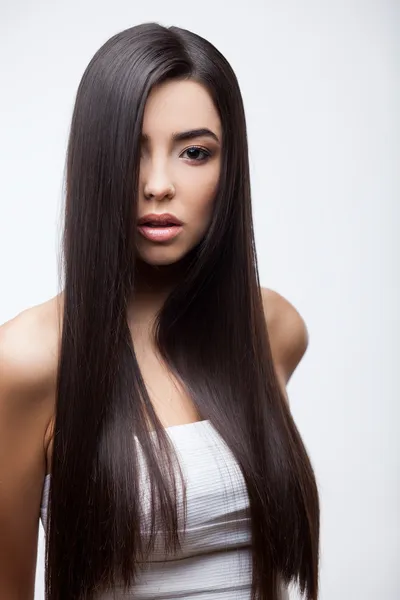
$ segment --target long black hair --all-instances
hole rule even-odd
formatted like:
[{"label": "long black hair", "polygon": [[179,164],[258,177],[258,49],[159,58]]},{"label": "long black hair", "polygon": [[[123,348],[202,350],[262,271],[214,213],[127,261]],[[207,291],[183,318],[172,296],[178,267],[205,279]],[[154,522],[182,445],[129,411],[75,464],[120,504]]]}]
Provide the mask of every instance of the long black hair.
[{"label": "long black hair", "polygon": [[[156,339],[161,355],[188,392],[202,418],[209,419],[230,448],[243,473],[249,495],[252,544],[252,599],[278,600],[280,581],[297,583],[308,600],[318,598],[319,501],[313,469],[275,374],[262,304],[254,242],[245,115],[238,82],[228,62],[210,42],[187,30],[147,23],[126,30],[110,38],[91,59],[78,88],[70,133],[66,169],[66,196],[63,248],[64,294],[47,537],[45,579],[47,600],[89,600],[100,590],[134,586],[140,564],[153,551],[156,531],[165,531],[165,552],[172,553],[180,546],[177,472],[174,450],[152,406],[140,372],[127,320],[127,305],[135,290],[135,232],[141,132],[145,103],[153,86],[171,79],[192,79],[206,87],[220,116],[223,134],[221,171],[212,223],[200,245],[192,252],[186,274],[167,299],[157,318]],[[138,443],[150,474],[151,524],[149,537],[141,535],[140,471]]]}]

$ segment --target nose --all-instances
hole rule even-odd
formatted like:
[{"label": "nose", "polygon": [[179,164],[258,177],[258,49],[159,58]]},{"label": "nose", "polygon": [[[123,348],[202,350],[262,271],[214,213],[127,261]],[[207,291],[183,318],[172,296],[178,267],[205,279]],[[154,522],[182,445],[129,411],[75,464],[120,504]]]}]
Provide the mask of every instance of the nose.
[{"label": "nose", "polygon": [[160,165],[156,166],[148,167],[144,180],[144,195],[146,199],[153,199],[159,201],[166,199],[172,199],[175,194],[175,188],[166,168]]}]

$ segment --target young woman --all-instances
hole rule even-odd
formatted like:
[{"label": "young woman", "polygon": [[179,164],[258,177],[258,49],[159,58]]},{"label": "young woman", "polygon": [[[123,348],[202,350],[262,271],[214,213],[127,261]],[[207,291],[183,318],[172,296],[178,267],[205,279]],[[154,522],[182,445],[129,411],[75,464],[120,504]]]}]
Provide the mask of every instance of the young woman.
[{"label": "young woman", "polygon": [[259,287],[253,234],[245,116],[237,79],[227,61],[209,42],[186,30],[146,23],[113,36],[94,56],[82,78],[77,95],[68,148],[64,243],[64,288],[58,296],[15,317],[0,328],[0,596],[8,600],[30,600],[33,596],[39,509],[46,529],[46,596],[47,600],[181,598],[279,600],[290,581],[298,584],[308,600],[318,598],[319,505],[314,473],[287,404],[285,386],[307,347],[307,330],[297,310],[279,294]]}]

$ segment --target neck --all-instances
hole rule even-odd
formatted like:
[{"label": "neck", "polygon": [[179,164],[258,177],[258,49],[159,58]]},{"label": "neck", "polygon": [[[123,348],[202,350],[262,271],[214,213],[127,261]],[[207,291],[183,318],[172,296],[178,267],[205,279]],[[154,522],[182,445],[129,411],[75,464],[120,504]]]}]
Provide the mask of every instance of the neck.
[{"label": "neck", "polygon": [[162,296],[168,295],[180,281],[184,274],[184,266],[181,262],[168,265],[150,265],[141,261],[137,261],[135,268],[135,296],[143,295]]},{"label": "neck", "polygon": [[155,318],[168,296],[183,278],[185,273],[186,261],[181,261],[170,265],[156,266],[148,264],[138,260],[135,266],[135,290],[130,303],[129,310],[129,320],[131,324],[140,325],[153,322]]}]

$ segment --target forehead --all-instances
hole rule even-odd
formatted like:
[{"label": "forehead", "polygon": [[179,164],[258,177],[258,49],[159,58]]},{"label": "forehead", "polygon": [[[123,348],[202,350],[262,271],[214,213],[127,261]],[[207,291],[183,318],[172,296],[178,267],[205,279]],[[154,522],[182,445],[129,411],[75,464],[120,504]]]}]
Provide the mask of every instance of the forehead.
[{"label": "forehead", "polygon": [[202,127],[206,127],[212,130],[220,137],[222,132],[219,116],[207,89],[196,81],[179,81],[171,80],[154,87],[147,100],[144,115],[142,132],[152,138],[165,135],[169,137],[172,133]]}]

